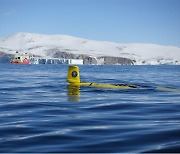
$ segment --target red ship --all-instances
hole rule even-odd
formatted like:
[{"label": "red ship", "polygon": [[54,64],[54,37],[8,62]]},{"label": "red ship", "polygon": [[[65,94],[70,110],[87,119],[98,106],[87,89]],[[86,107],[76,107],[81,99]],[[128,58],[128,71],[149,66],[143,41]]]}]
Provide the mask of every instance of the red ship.
[{"label": "red ship", "polygon": [[17,52],[16,51],[15,57],[12,59],[11,59],[10,63],[13,64],[30,64],[30,56],[26,53],[21,54]]}]

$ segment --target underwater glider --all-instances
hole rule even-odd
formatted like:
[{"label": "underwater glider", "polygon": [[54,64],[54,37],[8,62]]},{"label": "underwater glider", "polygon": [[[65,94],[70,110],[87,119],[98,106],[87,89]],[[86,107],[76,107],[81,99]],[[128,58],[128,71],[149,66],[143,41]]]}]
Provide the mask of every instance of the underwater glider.
[{"label": "underwater glider", "polygon": [[79,67],[77,66],[69,66],[67,78],[67,82],[68,82],[73,86],[82,86],[99,88],[120,89],[131,89],[138,88],[138,86],[132,85],[116,84],[110,84],[102,83],[86,82],[82,82],[80,79]]},{"label": "underwater glider", "polygon": [[[134,85],[118,84],[111,84],[101,83],[87,82],[83,82],[80,80],[80,76],[79,67],[77,66],[70,65],[68,69],[67,79],[67,83],[68,82],[70,83],[69,87],[74,87],[72,86],[78,87],[82,86],[89,87],[99,88],[110,89],[147,89],[147,87],[143,87]],[[157,87],[155,88],[154,89],[154,90],[161,91],[167,91],[180,93],[180,89],[171,88],[163,87]]]}]

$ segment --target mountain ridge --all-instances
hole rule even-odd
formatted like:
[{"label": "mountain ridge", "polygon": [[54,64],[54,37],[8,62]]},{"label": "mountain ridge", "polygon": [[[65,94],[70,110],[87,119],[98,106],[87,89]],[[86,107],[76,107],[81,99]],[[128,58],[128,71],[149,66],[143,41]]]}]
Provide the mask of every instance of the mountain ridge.
[{"label": "mountain ridge", "polygon": [[[108,56],[108,64],[122,64],[122,58],[125,58],[127,60],[132,60],[126,64],[135,64],[139,65],[150,64],[180,64],[180,48],[175,46],[166,46],[154,44],[146,43],[117,43],[113,42],[103,41],[90,40],[71,36],[67,35],[47,35],[43,34],[29,33],[19,32],[0,40],[0,51],[8,54],[12,54],[16,51],[25,52],[35,55],[46,57],[55,57],[57,58],[62,57],[68,54],[73,56],[68,56],[71,57],[88,59],[88,57],[94,58],[97,62],[93,64],[106,64],[105,60]],[[117,58],[121,58],[121,61],[117,60]]]}]

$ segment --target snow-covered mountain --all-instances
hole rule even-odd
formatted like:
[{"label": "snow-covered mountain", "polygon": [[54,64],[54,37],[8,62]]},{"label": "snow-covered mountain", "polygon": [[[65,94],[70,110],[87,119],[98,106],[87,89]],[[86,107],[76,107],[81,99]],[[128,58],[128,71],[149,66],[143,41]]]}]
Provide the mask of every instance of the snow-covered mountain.
[{"label": "snow-covered mountain", "polygon": [[66,53],[76,54],[79,55],[83,54],[84,55],[88,55],[96,58],[106,56],[127,58],[133,60],[135,64],[180,64],[180,48],[173,46],[165,46],[154,44],[127,43],[117,43],[101,41],[91,40],[80,38],[64,35],[47,35],[27,33],[17,33],[6,38],[0,40],[0,51],[9,54],[14,54],[15,51],[24,52],[45,57],[53,57],[54,53],[53,50],[60,51]]}]

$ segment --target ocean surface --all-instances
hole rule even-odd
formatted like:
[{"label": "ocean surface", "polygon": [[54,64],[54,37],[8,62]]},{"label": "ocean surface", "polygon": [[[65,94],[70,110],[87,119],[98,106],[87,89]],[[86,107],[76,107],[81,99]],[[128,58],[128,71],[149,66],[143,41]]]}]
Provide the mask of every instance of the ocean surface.
[{"label": "ocean surface", "polygon": [[[84,65],[80,66],[81,80],[83,81],[118,84],[131,84],[140,86],[145,88],[127,90],[115,89],[106,89],[86,87],[73,88],[67,84],[66,80],[68,65],[20,65],[0,64],[0,153],[8,152],[12,153],[27,152],[84,152],[93,153],[104,152],[108,153],[131,152],[180,152],[180,66],[169,66],[165,65],[157,66],[106,66]],[[158,90],[157,87],[165,87],[171,89]]]}]

